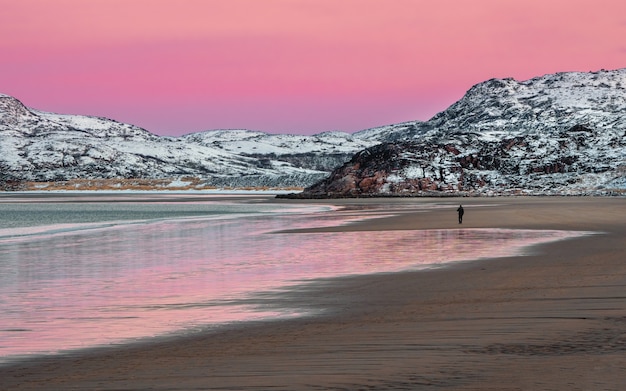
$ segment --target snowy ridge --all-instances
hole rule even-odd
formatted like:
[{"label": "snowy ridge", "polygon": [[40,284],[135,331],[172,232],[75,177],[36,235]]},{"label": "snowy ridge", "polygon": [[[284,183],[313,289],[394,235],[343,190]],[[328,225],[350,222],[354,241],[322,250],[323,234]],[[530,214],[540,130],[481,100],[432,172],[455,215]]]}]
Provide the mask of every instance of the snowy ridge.
[{"label": "snowy ridge", "polygon": [[59,181],[72,179],[133,178],[173,178],[190,177],[201,178],[204,184],[226,186],[305,186],[323,177],[357,151],[377,143],[377,140],[363,140],[346,133],[338,132],[307,136],[273,135],[243,130],[203,132],[180,137],[160,137],[138,127],[103,118],[49,113],[27,108],[18,100],[6,95],[0,95],[0,167],[2,171],[0,181]]},{"label": "snowy ridge", "polygon": [[257,131],[239,130],[216,130],[190,134],[183,137],[186,141],[201,145],[215,147],[228,152],[252,155],[263,154],[287,155],[297,153],[322,153],[326,154],[341,153],[353,154],[357,151],[368,147],[378,140],[374,138],[364,139],[357,136],[341,132],[326,132],[311,136],[280,134],[269,134]]},{"label": "snowy ridge", "polygon": [[463,98],[453,104],[447,109],[427,121],[415,121],[371,129],[363,131],[389,142],[393,141],[429,138],[439,138],[447,136],[451,139],[460,134],[470,134],[485,141],[491,141],[536,132],[554,132],[577,125],[583,125],[595,128],[624,128],[626,121],[624,114],[626,110],[626,68],[610,71],[604,70],[593,72],[565,72],[546,75],[523,81],[517,81],[511,78],[501,79],[492,79],[473,86]]}]

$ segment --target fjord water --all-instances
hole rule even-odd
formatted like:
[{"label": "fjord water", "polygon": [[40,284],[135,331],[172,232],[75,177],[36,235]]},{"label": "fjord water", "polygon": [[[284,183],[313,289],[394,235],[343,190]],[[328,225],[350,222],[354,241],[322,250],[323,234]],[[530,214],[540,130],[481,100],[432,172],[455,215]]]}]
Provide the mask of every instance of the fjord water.
[{"label": "fjord water", "polygon": [[574,236],[573,232],[484,229],[310,233],[280,233],[281,230],[336,225],[364,217],[363,213],[316,205],[274,204],[266,197],[227,197],[177,194],[82,195],[2,196],[0,202],[0,364],[34,354],[48,354],[68,350],[115,344],[182,331],[200,329],[230,322],[301,315],[307,311],[303,308],[253,307],[245,301],[261,294],[319,278],[417,269],[455,261],[517,254],[528,245]]}]

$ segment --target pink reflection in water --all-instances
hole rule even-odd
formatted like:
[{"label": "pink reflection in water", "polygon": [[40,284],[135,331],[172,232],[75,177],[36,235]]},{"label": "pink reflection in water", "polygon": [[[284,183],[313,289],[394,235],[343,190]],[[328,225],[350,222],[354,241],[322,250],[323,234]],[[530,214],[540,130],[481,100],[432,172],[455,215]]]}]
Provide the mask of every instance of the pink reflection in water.
[{"label": "pink reflection in water", "polygon": [[303,309],[292,309],[265,311],[240,305],[235,301],[266,291],[318,278],[417,269],[458,261],[520,254],[526,246],[582,235],[579,232],[484,229],[277,234],[265,233],[282,229],[295,222],[284,216],[280,219],[271,217],[210,221],[202,220],[170,221],[53,236],[37,241],[16,243],[2,254],[4,262],[13,262],[16,270],[15,283],[1,288],[0,357],[82,348],[227,322],[292,315]]}]

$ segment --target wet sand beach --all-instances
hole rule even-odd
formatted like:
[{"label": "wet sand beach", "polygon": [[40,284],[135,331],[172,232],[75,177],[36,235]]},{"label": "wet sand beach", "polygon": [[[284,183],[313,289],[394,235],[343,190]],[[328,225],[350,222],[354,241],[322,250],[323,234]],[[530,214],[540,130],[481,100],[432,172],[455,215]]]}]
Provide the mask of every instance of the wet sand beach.
[{"label": "wet sand beach", "polygon": [[[480,198],[382,201],[392,206],[407,206],[407,211],[398,215],[366,220],[345,226],[322,228],[318,231],[358,230],[459,229],[454,207],[411,212],[410,203],[462,203],[465,209],[463,228],[555,229],[599,232],[598,234],[536,246],[530,255],[468,262],[422,271],[393,273],[331,279],[305,285],[283,295],[268,296],[265,303],[286,304],[322,310],[317,316],[243,324],[186,336],[160,339],[145,343],[44,358],[0,367],[0,390],[414,390],[622,390],[626,379],[626,198]],[[367,212],[369,206],[380,204],[381,199],[316,201],[353,208],[356,214]],[[420,244],[415,242],[415,253],[419,254]]]}]

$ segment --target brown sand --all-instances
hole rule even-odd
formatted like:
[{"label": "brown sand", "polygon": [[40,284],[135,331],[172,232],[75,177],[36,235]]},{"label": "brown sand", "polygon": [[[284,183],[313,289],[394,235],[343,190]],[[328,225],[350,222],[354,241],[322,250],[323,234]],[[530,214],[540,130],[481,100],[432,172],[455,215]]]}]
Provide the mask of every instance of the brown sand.
[{"label": "brown sand", "polygon": [[[547,244],[534,250],[535,255],[464,263],[442,269],[338,279],[310,285],[277,300],[300,302],[328,310],[325,314],[307,318],[251,324],[183,338],[46,359],[0,368],[0,389],[9,390],[363,390],[623,390],[626,383],[626,198],[485,198],[456,200],[383,200],[390,205],[406,207],[405,213],[395,217],[371,220],[339,228],[357,230],[458,228],[454,207],[423,213],[410,213],[411,205],[422,203],[464,204],[466,211],[463,227],[535,228],[600,231],[604,234]],[[367,208],[382,200],[344,200],[345,205]]]}]

